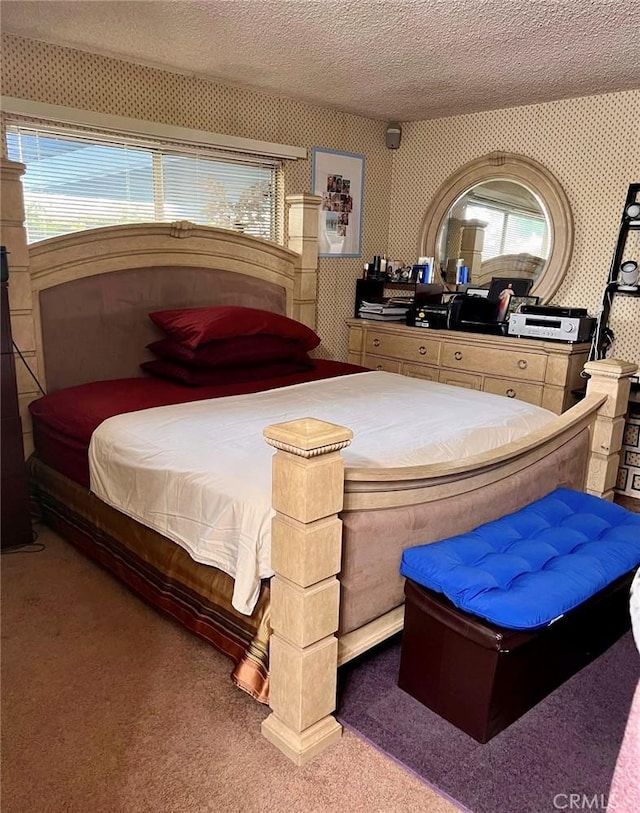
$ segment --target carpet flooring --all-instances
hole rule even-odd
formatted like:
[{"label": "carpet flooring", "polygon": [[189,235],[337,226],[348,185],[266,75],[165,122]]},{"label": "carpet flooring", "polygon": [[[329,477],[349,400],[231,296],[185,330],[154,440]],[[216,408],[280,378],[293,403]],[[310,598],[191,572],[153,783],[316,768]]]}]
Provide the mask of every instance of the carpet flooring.
[{"label": "carpet flooring", "polygon": [[481,745],[397,687],[400,647],[398,640],[380,649],[376,655],[342,670],[338,718],[344,725],[376,746],[465,808],[476,813],[553,813],[568,803],[569,793],[585,794],[591,799],[598,793],[598,810],[604,810],[601,793],[606,801],[634,690],[640,674],[640,660],[632,636],[629,632],[599,658],[569,680],[517,721],[486,744]]},{"label": "carpet flooring", "polygon": [[232,662],[148,607],[110,576],[45,527],[37,540],[46,546],[41,552],[2,555],[2,734],[1,813],[341,813],[345,811],[373,813],[453,813],[454,807],[402,768],[347,730],[339,743],[303,768],[297,768],[261,736],[260,725],[269,710],[233,686],[230,679]]}]

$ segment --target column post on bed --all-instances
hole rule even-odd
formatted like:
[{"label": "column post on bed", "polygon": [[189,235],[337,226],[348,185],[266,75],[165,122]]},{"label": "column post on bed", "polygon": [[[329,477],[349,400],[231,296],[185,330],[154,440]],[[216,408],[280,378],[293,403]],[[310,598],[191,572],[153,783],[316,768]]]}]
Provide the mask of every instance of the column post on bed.
[{"label": "column post on bed", "polygon": [[271,581],[271,634],[269,651],[270,701],[272,713],[262,724],[263,735],[298,765],[302,765],[340,738],[343,729],[335,719],[338,643],[335,634],[338,628],[340,593],[337,575],[341,568],[342,524],[338,516],[343,506],[344,464],[340,451],[351,443],[352,433],[348,428],[310,418],[268,426],[264,431],[266,442],[278,449],[273,459],[273,506],[276,512],[272,522],[271,565],[275,574]]},{"label": "column post on bed", "polygon": [[317,313],[317,268],[318,246],[318,215],[321,197],[306,193],[286,196],[286,201],[288,208],[288,248],[299,255],[295,271],[292,311],[289,315],[312,328],[316,329]]},{"label": "column post on bed", "polygon": [[630,388],[630,379],[638,369],[635,364],[615,359],[604,359],[596,361],[588,362],[584,368],[585,373],[590,376],[587,386],[587,395],[605,395],[606,399],[599,409],[591,433],[590,454],[586,478],[585,491],[608,500],[612,500],[620,461],[620,453],[625,426],[625,417],[628,407]]},{"label": "column post on bed", "polygon": [[9,255],[10,275],[9,294],[10,316],[13,338],[22,355],[15,357],[17,389],[22,425],[25,458],[33,451],[31,420],[26,406],[40,395],[31,373],[38,377],[37,339],[34,324],[29,249],[25,224],[24,196],[21,178],[25,170],[24,164],[2,158],[0,169],[0,191],[1,195],[0,218],[1,244],[5,246]]}]

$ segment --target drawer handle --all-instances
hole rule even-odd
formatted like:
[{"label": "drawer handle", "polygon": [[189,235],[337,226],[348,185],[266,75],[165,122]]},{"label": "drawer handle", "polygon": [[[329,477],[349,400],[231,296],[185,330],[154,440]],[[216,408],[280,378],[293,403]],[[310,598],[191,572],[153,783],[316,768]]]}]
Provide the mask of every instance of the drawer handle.
[{"label": "drawer handle", "polygon": [[507,397],[512,398],[513,398],[516,396],[516,392],[514,389],[510,388],[506,390],[506,393]]},{"label": "drawer handle", "polygon": [[458,351],[457,350],[454,354],[454,358],[457,360],[461,360],[463,356],[462,352]]},{"label": "drawer handle", "polygon": [[426,355],[427,351],[426,347],[420,345],[419,350],[420,355]]},{"label": "drawer handle", "polygon": [[376,339],[373,340],[373,346],[377,348],[378,347],[380,346],[380,340],[376,338]]},{"label": "drawer handle", "polygon": [[527,368],[528,364],[526,360],[522,360],[522,359],[518,361],[518,368],[522,370],[524,370]]}]

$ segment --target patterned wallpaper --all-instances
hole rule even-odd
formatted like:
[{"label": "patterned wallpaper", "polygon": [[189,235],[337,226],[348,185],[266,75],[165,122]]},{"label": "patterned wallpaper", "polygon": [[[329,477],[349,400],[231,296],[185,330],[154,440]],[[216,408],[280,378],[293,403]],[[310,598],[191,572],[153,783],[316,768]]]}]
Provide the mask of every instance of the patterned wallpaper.
[{"label": "patterned wallpaper", "polygon": [[[388,233],[392,154],[385,146],[386,122],[359,117],[192,77],[9,35],[2,35],[2,94],[14,97],[254,139],[306,147],[310,159],[284,162],[284,194],[311,191],[311,148],[316,146],[365,154],[365,191],[363,205],[363,258],[385,252]],[[353,315],[354,280],[361,276],[364,259],[319,259],[318,306],[318,333],[324,339],[319,354],[347,360],[347,336],[344,319]]]},{"label": "patterned wallpaper", "polygon": [[[410,260],[416,256],[421,222],[436,190],[455,171],[465,163],[495,150],[524,154],[539,161],[556,176],[566,192],[573,212],[575,232],[573,255],[567,275],[554,300],[556,304],[586,307],[592,315],[598,311],[618,236],[620,221],[629,183],[640,182],[640,91],[629,91],[427,121],[404,124],[401,147],[394,153],[389,249],[391,258]],[[640,363],[640,298],[617,295],[614,300],[609,324],[617,335],[612,354]],[[629,243],[627,253],[640,262],[640,245]]]},{"label": "patterned wallpaper", "polygon": [[[575,222],[575,245],[569,272],[555,299],[556,303],[587,307],[592,314],[597,310],[611,261],[628,183],[640,181],[640,155],[637,134],[640,130],[640,90],[405,124],[400,149],[391,152],[384,145],[385,122],[349,115],[239,88],[4,34],[3,39],[2,94],[151,121],[306,147],[319,146],[366,155],[362,259],[320,259],[319,264],[319,297],[318,330],[323,339],[322,355],[346,359],[345,317],[351,316],[355,281],[361,274],[363,261],[380,252],[408,262],[416,257],[420,224],[434,192],[448,176],[466,162],[496,149],[532,156],[555,174],[568,195]],[[616,297],[610,323],[616,334],[615,354],[640,362],[640,298]],[[285,194],[311,190],[311,160],[285,162]]]}]

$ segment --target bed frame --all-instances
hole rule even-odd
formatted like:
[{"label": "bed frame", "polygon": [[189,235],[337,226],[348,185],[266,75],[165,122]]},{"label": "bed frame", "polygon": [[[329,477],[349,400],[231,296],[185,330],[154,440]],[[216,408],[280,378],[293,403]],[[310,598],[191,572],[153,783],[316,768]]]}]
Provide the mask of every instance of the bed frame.
[{"label": "bed frame", "polygon": [[[345,469],[340,452],[351,441],[351,430],[309,418],[264,428],[265,441],[276,449],[273,465],[273,506],[271,612],[269,717],[262,723],[263,734],[297,764],[302,764],[340,738],[342,728],[335,719],[337,668],[401,630],[403,621],[403,582],[397,570],[402,548],[460,533],[512,511],[564,484],[611,500],[617,472],[633,364],[610,359],[586,364],[587,394],[581,402],[540,430],[502,448],[457,462],[404,468]],[[50,390],[84,381],[135,375],[126,347],[142,310],[212,303],[211,293],[222,279],[225,303],[254,304],[258,300],[315,328],[318,197],[303,195],[289,197],[289,249],[229,231],[187,224],[145,224],[90,230],[26,246],[19,163],[2,162],[2,241],[11,253],[12,286],[17,278],[20,300],[12,315],[14,335],[33,336],[32,357]],[[94,299],[100,300],[99,319],[92,315],[91,342],[79,342],[86,310],[75,306]],[[357,575],[362,607],[346,623],[340,608]],[[57,319],[68,318],[70,301],[76,308],[80,333],[56,330]],[[382,593],[390,610],[380,613],[370,600]],[[113,353],[114,333],[122,333],[124,343]],[[38,395],[23,389],[23,404]],[[121,286],[103,285],[107,279],[123,281]],[[134,322],[126,321],[134,303]]]}]

